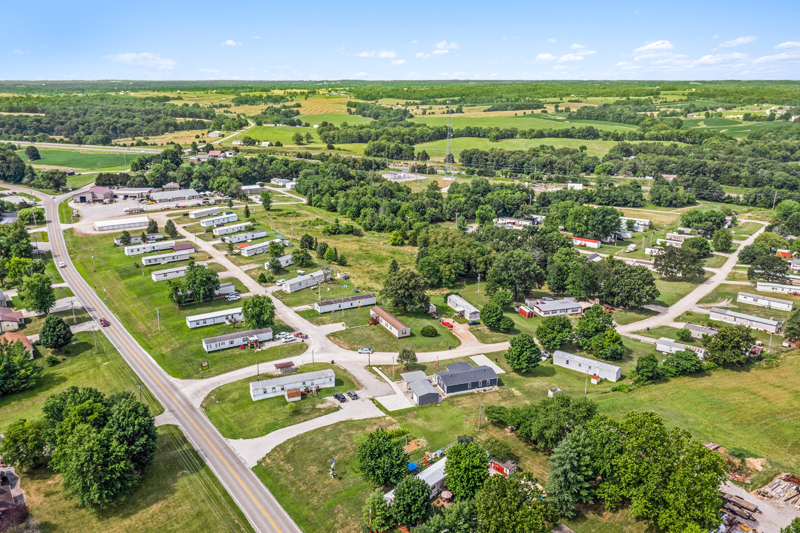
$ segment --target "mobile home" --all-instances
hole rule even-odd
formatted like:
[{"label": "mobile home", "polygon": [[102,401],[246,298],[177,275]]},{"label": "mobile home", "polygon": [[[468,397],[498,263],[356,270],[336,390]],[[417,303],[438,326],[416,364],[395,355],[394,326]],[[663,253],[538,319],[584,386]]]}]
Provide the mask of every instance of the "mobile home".
[{"label": "mobile home", "polygon": [[371,293],[366,294],[361,294],[350,297],[328,300],[315,303],[315,310],[320,314],[321,314],[348,309],[359,308],[368,305],[374,305],[377,303],[377,299],[375,295]]},{"label": "mobile home", "polygon": [[[281,268],[285,268],[288,266],[293,264],[291,253],[283,256],[277,257],[277,259],[281,266]],[[271,260],[264,263],[264,268],[268,270],[270,269],[269,264]]]},{"label": "mobile home", "polygon": [[549,298],[543,298],[541,299],[526,299],[526,305],[532,309],[536,314],[543,317],[558,316],[564,316],[582,313],[582,307],[574,298],[567,298],[556,300]]},{"label": "mobile home", "polygon": [[787,294],[792,293],[800,292],[800,288],[796,287],[797,286],[765,282],[757,282],[756,290],[762,292],[771,292]]},{"label": "mobile home", "polygon": [[249,222],[243,222],[245,223],[236,224],[229,226],[225,226],[215,227],[212,231],[214,235],[219,236],[242,232],[253,224]]},{"label": "mobile home", "polygon": [[317,371],[287,375],[265,380],[250,383],[250,392],[252,400],[256,401],[272,397],[283,396],[285,391],[299,389],[309,389],[313,387],[326,388],[335,387],[335,374],[333,370],[329,369]]},{"label": "mobile home", "polygon": [[146,256],[141,259],[144,266],[148,266],[166,264],[166,263],[182,261],[190,259],[191,250],[183,250],[175,252],[175,251],[169,253],[160,255]]},{"label": "mobile home", "polygon": [[479,310],[459,295],[450,295],[447,299],[447,305],[463,316],[466,320],[480,320],[480,314]]},{"label": "mobile home", "polygon": [[200,222],[202,227],[210,227],[237,221],[238,219],[238,215],[231,211],[227,211],[223,215],[212,218],[205,219]]},{"label": "mobile home", "polygon": [[737,325],[743,325],[749,328],[770,333],[777,333],[780,327],[781,322],[770,319],[763,318],[753,315],[748,315],[724,309],[716,308],[711,308],[710,315],[710,319]]},{"label": "mobile home", "polygon": [[195,315],[186,317],[186,324],[190,329],[231,322],[240,322],[243,320],[242,307],[223,310],[219,310],[199,315]]},{"label": "mobile home", "polygon": [[599,240],[589,239],[577,237],[572,237],[573,245],[576,246],[592,248],[597,249],[601,247],[601,243]]},{"label": "mobile home", "polygon": [[210,207],[208,208],[194,210],[189,212],[189,218],[195,219],[210,216],[218,215],[222,212],[220,207]]},{"label": "mobile home", "polygon": [[149,223],[149,217],[125,217],[116,220],[94,221],[94,230],[99,231],[123,230],[127,229],[143,227],[147,227]]},{"label": "mobile home", "polygon": [[272,340],[273,334],[271,327],[262,329],[245,331],[214,337],[202,340],[203,349],[207,353],[215,351],[248,345],[249,342],[262,342]]},{"label": "mobile home", "polygon": [[618,381],[621,377],[621,368],[611,364],[591,359],[566,352],[560,350],[556,350],[553,355],[553,363],[557,366],[594,376],[614,382]]},{"label": "mobile home", "polygon": [[397,338],[401,338],[410,336],[410,328],[392,314],[380,306],[375,306],[370,311],[370,315],[371,319],[375,319],[385,328]]},{"label": "mobile home", "polygon": [[188,266],[183,266],[179,267],[157,271],[153,271],[151,274],[151,278],[156,282],[183,277],[185,277]]},{"label": "mobile home", "polygon": [[666,354],[672,354],[680,351],[689,350],[694,351],[702,359],[704,358],[706,351],[705,349],[680,343],[672,339],[662,337],[657,340],[656,351]]},{"label": "mobile home", "polygon": [[156,242],[127,246],[123,249],[126,256],[140,255],[140,254],[164,250],[171,249],[175,245],[175,241],[159,241],[161,242]]},{"label": "mobile home", "polygon": [[330,279],[330,274],[320,270],[309,274],[302,275],[287,281],[282,284],[284,292],[292,293],[305,288],[310,287],[322,282]]},{"label": "mobile home", "polygon": [[743,292],[738,292],[737,302],[760,306],[766,308],[774,309],[784,311],[793,311],[793,301],[774,298],[773,297],[757,295]]},{"label": "mobile home", "polygon": [[280,243],[280,239],[273,241],[267,241],[260,243],[251,245],[241,249],[241,255],[248,257],[263,253],[265,253],[269,250],[269,246],[272,242],[276,242]]},{"label": "mobile home", "polygon": [[239,243],[253,240],[263,238],[267,236],[267,230],[256,230],[250,232],[240,233],[233,235],[221,237],[221,242]]}]

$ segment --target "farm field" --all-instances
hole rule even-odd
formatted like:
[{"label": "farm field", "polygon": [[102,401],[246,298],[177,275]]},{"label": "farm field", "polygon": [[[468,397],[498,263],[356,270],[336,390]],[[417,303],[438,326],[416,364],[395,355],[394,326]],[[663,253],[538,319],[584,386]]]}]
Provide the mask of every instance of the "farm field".
[{"label": "farm field", "polygon": [[[551,115],[543,115],[539,113],[531,113],[521,116],[522,110],[518,116],[497,116],[492,113],[481,113],[479,117],[463,117],[457,114],[451,115],[452,127],[456,129],[469,126],[529,129],[551,129],[592,126],[599,130],[616,130],[620,131],[635,130],[635,126],[624,124],[599,121],[568,120],[565,114]],[[446,126],[448,119],[446,114],[433,116],[423,115],[412,109],[415,116],[411,121],[419,123],[423,123],[433,126]]]},{"label": "farm field", "polygon": [[[335,370],[336,378],[336,387],[320,389],[319,395],[305,394],[299,402],[287,403],[284,395],[253,401],[250,395],[250,383],[256,381],[255,376],[225,385],[214,390],[204,399],[202,406],[208,417],[226,439],[247,439],[263,436],[279,429],[304,422],[340,410],[339,402],[330,397],[335,393],[345,393],[349,390],[359,390],[360,386],[350,373],[335,365],[323,363],[304,364],[294,376],[327,369]],[[277,377],[277,375],[261,374],[260,379],[265,380]]]},{"label": "farm field", "polygon": [[[554,146],[558,148],[571,148],[576,149],[580,146],[587,146],[589,155],[603,156],[616,144],[608,141],[592,140],[588,141],[579,139],[505,139],[495,142],[482,138],[460,137],[452,139],[453,151],[457,161],[460,161],[460,152],[467,149],[477,149],[488,150],[494,148],[508,150],[523,150],[544,145]],[[446,154],[446,139],[430,142],[415,145],[415,150],[420,151],[424,150],[433,158],[444,158]],[[339,145],[344,149],[350,145]]]},{"label": "farm field", "polygon": [[66,168],[78,170],[119,170],[126,169],[132,160],[140,155],[135,153],[127,154],[119,153],[85,152],[74,150],[48,149],[39,150],[42,159],[33,162],[29,161],[23,149],[16,152],[26,163],[31,163],[37,168]]},{"label": "farm field", "polygon": [[[310,128],[283,126],[256,126],[246,131],[240,133],[220,145],[223,146],[229,146],[233,140],[250,137],[259,142],[268,141],[273,145],[276,141],[280,141],[284,146],[296,145],[293,136],[298,133],[304,136],[309,132],[314,138],[311,144],[305,144],[301,145],[307,147],[312,147],[316,144],[321,144],[314,128]],[[324,144],[318,147],[324,148]]]},{"label": "farm field", "polygon": [[316,110],[324,110],[324,107],[316,108],[310,104],[301,108],[301,116],[295,117],[312,125],[318,125],[324,122],[335,124],[337,126],[341,126],[341,123],[345,122],[349,125],[356,125],[374,122],[371,118],[363,117],[359,115],[348,115],[346,112],[336,113],[327,112],[318,114],[312,112]]}]

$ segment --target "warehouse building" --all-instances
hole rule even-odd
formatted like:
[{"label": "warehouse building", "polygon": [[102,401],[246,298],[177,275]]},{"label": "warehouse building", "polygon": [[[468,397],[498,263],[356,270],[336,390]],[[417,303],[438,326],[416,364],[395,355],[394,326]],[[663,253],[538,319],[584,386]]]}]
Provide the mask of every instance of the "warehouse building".
[{"label": "warehouse building", "polygon": [[315,310],[320,314],[321,314],[348,309],[359,308],[368,305],[374,305],[377,303],[377,299],[375,295],[371,293],[367,294],[360,294],[355,296],[318,302],[315,303]]},{"label": "warehouse building", "polygon": [[203,348],[206,353],[237,347],[246,346],[251,343],[257,343],[272,340],[273,333],[271,328],[263,328],[263,329],[244,331],[202,340]]},{"label": "warehouse building", "polygon": [[710,319],[737,325],[743,325],[749,328],[770,333],[777,333],[780,327],[781,322],[770,319],[763,318],[753,315],[748,315],[724,309],[716,308],[711,308],[710,315]]},{"label": "warehouse building", "polygon": [[163,190],[163,191],[150,194],[150,199],[154,202],[159,203],[197,199],[201,197],[194,189],[186,189],[182,190]]},{"label": "warehouse building", "polygon": [[323,370],[282,376],[271,379],[259,381],[250,383],[250,393],[253,401],[284,395],[285,391],[298,389],[305,390],[317,387],[321,389],[335,387],[335,374],[333,370],[329,369]]},{"label": "warehouse building", "polygon": [[172,249],[175,244],[175,241],[163,241],[159,242],[150,242],[142,244],[127,246],[123,249],[126,256],[140,255],[140,254],[164,250]]},{"label": "warehouse building", "polygon": [[385,328],[397,338],[402,338],[410,336],[410,328],[392,314],[380,306],[375,306],[370,311],[370,316],[371,320],[374,320]]},{"label": "warehouse building", "polygon": [[290,280],[285,281],[282,285],[283,291],[289,293],[295,292],[299,290],[313,286],[330,279],[330,274],[320,270],[312,273],[299,276]]},{"label": "warehouse building", "polygon": [[143,227],[147,227],[149,222],[149,217],[125,217],[116,220],[94,221],[94,229],[97,231],[103,231],[122,230]]},{"label": "warehouse building", "polygon": [[240,322],[243,320],[242,307],[223,310],[219,310],[208,313],[186,317],[186,324],[191,329],[213,325],[227,323]]},{"label": "warehouse building", "polygon": [[190,259],[190,255],[193,250],[181,250],[181,251],[158,255],[146,256],[141,259],[144,266],[148,266],[166,264],[172,262],[184,261]]},{"label": "warehouse building", "polygon": [[666,354],[670,354],[686,350],[690,350],[698,354],[701,360],[705,357],[706,349],[680,343],[672,339],[662,337],[657,340],[656,351]]},{"label": "warehouse building", "polygon": [[231,211],[226,211],[223,215],[211,218],[205,219],[200,222],[201,227],[210,227],[224,224],[232,222],[238,221],[238,215]]},{"label": "warehouse building", "polygon": [[621,377],[621,368],[617,366],[607,363],[598,361],[559,350],[556,350],[553,355],[553,363],[557,366],[565,368],[589,375],[594,376],[614,382],[618,381]]},{"label": "warehouse building", "polygon": [[471,392],[492,387],[497,386],[498,382],[498,377],[494,369],[488,366],[483,365],[474,367],[468,363],[464,362],[457,362],[447,365],[445,371],[434,374],[434,380],[437,386],[447,395],[466,392]]},{"label": "warehouse building", "polygon": [[480,320],[480,311],[459,295],[451,294],[447,299],[447,305],[453,309],[464,318],[471,320]]},{"label": "warehouse building", "polygon": [[229,226],[225,226],[215,227],[212,231],[215,236],[220,236],[237,233],[244,231],[248,228],[252,226],[252,222],[245,222],[243,223],[236,224]]},{"label": "warehouse building", "polygon": [[189,218],[195,219],[204,217],[217,215],[221,213],[221,208],[217,207],[211,207],[207,208],[195,210],[189,212]]},{"label": "warehouse building", "polygon": [[266,237],[268,232],[265,230],[256,230],[256,231],[234,234],[236,235],[224,236],[220,238],[222,242],[238,243],[245,242]]},{"label": "warehouse building", "polygon": [[774,298],[773,297],[756,295],[750,293],[738,292],[737,302],[760,306],[766,308],[774,309],[784,311],[792,311],[794,303],[793,301]]}]

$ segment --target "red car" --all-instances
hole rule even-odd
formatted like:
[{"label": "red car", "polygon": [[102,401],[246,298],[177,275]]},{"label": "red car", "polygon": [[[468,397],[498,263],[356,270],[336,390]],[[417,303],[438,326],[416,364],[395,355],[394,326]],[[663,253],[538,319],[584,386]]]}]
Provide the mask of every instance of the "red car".
[{"label": "red car", "polygon": [[104,318],[100,318],[99,321],[102,327],[107,327],[111,324]]}]

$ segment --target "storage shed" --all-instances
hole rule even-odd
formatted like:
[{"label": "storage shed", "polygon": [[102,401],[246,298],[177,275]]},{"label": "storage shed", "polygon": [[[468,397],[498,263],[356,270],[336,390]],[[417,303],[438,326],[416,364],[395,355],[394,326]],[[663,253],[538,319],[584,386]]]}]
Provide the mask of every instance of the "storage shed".
[{"label": "storage shed", "polygon": [[392,314],[380,306],[375,306],[370,311],[370,315],[371,319],[375,319],[379,323],[397,338],[401,338],[410,336],[410,328]]},{"label": "storage shed", "polygon": [[425,405],[438,403],[439,399],[439,394],[427,378],[426,379],[413,381],[408,384],[408,387],[411,393],[411,397],[417,406],[421,406]]},{"label": "storage shed", "polygon": [[97,231],[104,231],[121,230],[133,228],[146,227],[149,223],[149,217],[125,217],[120,219],[99,221],[94,222],[94,229]]},{"label": "storage shed", "polygon": [[335,387],[335,374],[333,370],[329,369],[304,373],[296,373],[265,380],[250,383],[250,393],[253,401],[284,395],[285,391],[295,389],[304,390],[312,387],[327,388]]},{"label": "storage shed", "polygon": [[359,294],[354,296],[336,299],[323,301],[315,303],[315,310],[320,314],[321,314],[348,309],[358,308],[369,305],[374,305],[377,303],[377,299],[375,295],[371,293],[367,293],[365,294]]},{"label": "storage shed", "polygon": [[258,342],[262,342],[272,340],[273,336],[273,332],[271,328],[263,328],[263,329],[243,331],[201,340],[205,353],[248,345],[249,341],[254,340]]},{"label": "storage shed", "polygon": [[792,311],[794,303],[793,301],[774,298],[773,297],[756,295],[750,293],[738,292],[737,302],[760,306],[766,308],[774,309],[784,311]]},{"label": "storage shed", "polygon": [[616,382],[621,378],[621,368],[611,364],[580,356],[559,350],[556,350],[553,355],[553,363],[557,366],[565,368],[586,374],[598,376],[609,381]]},{"label": "storage shed", "polygon": [[446,371],[435,373],[434,376],[435,382],[446,395],[474,391],[496,386],[498,382],[498,378],[496,372],[491,368],[483,365],[474,367],[467,363],[452,363],[446,367]]},{"label": "storage shed", "polygon": [[219,310],[208,313],[186,317],[186,323],[189,328],[193,329],[213,325],[234,322],[232,321],[241,322],[243,319],[242,307],[223,310]]}]

